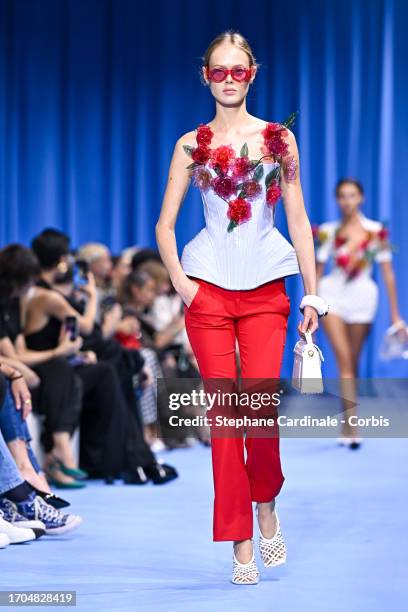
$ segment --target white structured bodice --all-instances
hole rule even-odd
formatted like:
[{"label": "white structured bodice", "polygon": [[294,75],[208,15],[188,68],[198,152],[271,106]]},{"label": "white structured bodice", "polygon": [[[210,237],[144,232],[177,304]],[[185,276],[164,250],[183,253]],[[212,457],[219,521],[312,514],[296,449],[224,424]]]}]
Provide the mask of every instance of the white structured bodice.
[{"label": "white structured bodice", "polygon": [[[278,162],[263,163],[264,175],[260,183],[262,189],[256,198],[251,200],[251,218],[235,227],[232,232],[227,231],[229,220],[227,216],[228,203],[211,189],[200,191],[204,207],[205,227],[191,240],[184,247],[181,258],[181,264],[185,274],[206,280],[226,289],[251,289],[271,280],[300,272],[295,249],[274,225],[274,208],[267,204],[265,196],[266,192],[265,177]],[[215,170],[209,168],[212,176],[216,176]]]}]

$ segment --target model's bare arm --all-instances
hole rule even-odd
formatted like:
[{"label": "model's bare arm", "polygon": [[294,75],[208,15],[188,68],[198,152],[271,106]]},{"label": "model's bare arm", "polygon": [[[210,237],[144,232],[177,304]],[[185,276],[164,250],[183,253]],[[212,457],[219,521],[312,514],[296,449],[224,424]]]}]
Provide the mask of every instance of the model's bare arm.
[{"label": "model's bare arm", "polygon": [[392,263],[389,261],[381,262],[382,274],[386,288],[388,296],[390,308],[390,317],[393,324],[401,320],[402,318],[399,311],[397,295],[396,281]]},{"label": "model's bare arm", "polygon": [[[293,157],[296,164],[296,175],[289,180],[283,171],[281,178],[281,187],[290,237],[296,252],[302,277],[305,294],[316,294],[316,272],[314,242],[311,226],[305,208],[300,178],[300,166],[298,148],[294,134],[288,129],[287,141],[289,146],[289,155]],[[308,330],[313,333],[318,327],[318,321],[317,310],[307,305],[303,310],[304,318],[298,326],[298,330],[301,334]]]},{"label": "model's bare arm", "polygon": [[187,133],[176,142],[170,165],[167,183],[160,215],[155,227],[157,244],[162,260],[168,271],[172,284],[185,303],[191,303],[194,296],[194,288],[197,284],[188,278],[182,268],[178,255],[175,231],[177,217],[179,210],[188,190],[191,178],[191,172],[186,167],[192,162],[182,147],[186,144],[192,146],[193,140],[193,133]]},{"label": "model's bare arm", "polygon": [[290,155],[294,157],[297,165],[295,180],[287,180],[284,173],[282,173],[281,185],[283,201],[288,223],[288,228],[291,240],[296,251],[305,291],[308,294],[316,294],[316,269],[315,260],[314,243],[311,226],[305,208],[300,178],[300,168],[298,148],[294,134],[288,129],[287,141],[289,145]]}]

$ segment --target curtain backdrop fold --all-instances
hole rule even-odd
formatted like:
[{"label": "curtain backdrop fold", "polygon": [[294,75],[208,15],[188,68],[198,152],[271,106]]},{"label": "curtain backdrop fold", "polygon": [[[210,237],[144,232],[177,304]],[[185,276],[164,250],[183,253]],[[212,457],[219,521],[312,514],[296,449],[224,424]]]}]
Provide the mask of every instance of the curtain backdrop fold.
[{"label": "curtain backdrop fold", "polygon": [[[198,78],[200,58],[211,39],[226,28],[236,28],[249,39],[261,67],[247,101],[248,111],[269,121],[280,121],[297,108],[300,112],[295,129],[301,156],[301,174],[306,204],[312,223],[337,217],[333,190],[335,181],[344,174],[359,177],[366,190],[365,215],[388,221],[392,239],[399,249],[395,259],[402,305],[407,303],[407,288],[403,285],[407,255],[404,233],[408,219],[404,181],[406,177],[408,84],[406,73],[408,4],[402,0],[293,0],[289,3],[255,0],[249,4],[240,0],[209,1],[199,4],[182,0],[146,3],[129,0],[0,0],[0,247],[14,240],[28,245],[32,235],[50,224],[71,234],[74,247],[90,239],[104,242],[115,252],[131,244],[155,246],[154,226],[158,217],[174,145],[180,135],[213,118],[213,100]],[[380,365],[375,353],[388,321],[388,307],[383,293],[378,318],[363,357],[361,375],[396,374],[396,368]],[[199,194],[191,189],[182,205],[177,228],[179,250],[204,225]],[[288,280],[293,309],[284,367],[284,375],[289,375],[298,317],[296,306],[303,292],[298,278]],[[287,235],[281,203],[277,225]],[[329,358],[326,375],[335,375]],[[318,338],[329,356],[329,350],[321,334]],[[402,363],[397,372],[406,373]]]}]

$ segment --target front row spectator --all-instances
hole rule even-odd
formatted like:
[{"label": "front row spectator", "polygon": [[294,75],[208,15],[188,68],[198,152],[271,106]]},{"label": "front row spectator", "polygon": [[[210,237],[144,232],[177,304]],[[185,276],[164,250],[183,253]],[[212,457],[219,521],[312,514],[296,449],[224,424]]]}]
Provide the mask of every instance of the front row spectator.
[{"label": "front row spectator", "polygon": [[71,445],[71,437],[79,423],[81,404],[81,391],[80,384],[66,358],[78,351],[82,342],[81,338],[72,341],[66,333],[54,348],[41,351],[32,351],[27,348],[22,329],[21,321],[25,318],[24,301],[40,271],[37,259],[31,250],[24,248],[19,245],[10,245],[0,252],[0,352],[13,361],[26,378],[27,366],[34,371],[40,383],[32,389],[33,403],[36,409],[44,418],[44,427],[41,438],[46,455],[44,468],[52,484],[66,488],[82,488],[84,484],[73,477],[77,468]]},{"label": "front row spectator", "polygon": [[[14,543],[32,540],[44,534],[51,535],[61,535],[69,532],[78,527],[82,521],[80,516],[63,513],[49,504],[45,500],[30,483],[23,479],[0,431],[0,547],[4,547],[9,543]],[[30,406],[30,392],[20,372],[1,362],[0,367],[0,411],[1,419],[5,403],[13,402],[20,406],[20,411],[29,411],[29,407],[24,409],[22,405]],[[38,466],[35,457],[31,452],[32,461]]]}]

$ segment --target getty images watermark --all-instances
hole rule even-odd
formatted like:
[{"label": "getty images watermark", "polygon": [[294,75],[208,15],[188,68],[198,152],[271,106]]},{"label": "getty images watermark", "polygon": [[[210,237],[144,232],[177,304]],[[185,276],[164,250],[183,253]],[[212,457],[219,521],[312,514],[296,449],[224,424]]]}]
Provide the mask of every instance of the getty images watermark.
[{"label": "getty images watermark", "polygon": [[176,428],[209,428],[213,436],[241,436],[244,431],[248,436],[261,437],[336,437],[343,426],[358,427],[360,434],[366,437],[408,437],[408,379],[325,379],[320,393],[300,393],[293,385],[291,379],[242,379],[238,381],[225,378],[200,379],[194,378],[158,378],[157,383],[157,400],[163,437],[172,436]]}]

